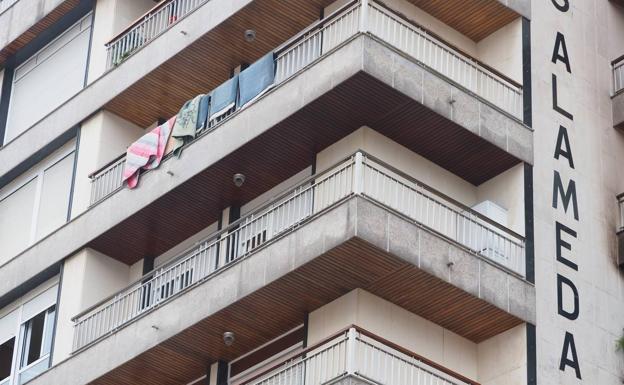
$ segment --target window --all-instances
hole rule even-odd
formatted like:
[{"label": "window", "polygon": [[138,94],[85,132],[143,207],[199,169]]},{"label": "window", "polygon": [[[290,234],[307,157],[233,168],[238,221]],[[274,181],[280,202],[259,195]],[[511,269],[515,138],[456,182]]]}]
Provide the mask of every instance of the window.
[{"label": "window", "polygon": [[15,337],[12,337],[7,341],[0,345],[0,382],[10,377],[11,373],[15,341]]},{"label": "window", "polygon": [[53,231],[67,221],[74,160],[75,140],[72,140],[27,172],[0,190],[0,247],[0,264],[4,263],[30,245]]},{"label": "window", "polygon": [[55,306],[52,307],[38,314],[29,320],[24,324],[22,340],[22,351],[20,365],[21,369],[26,367],[45,357],[49,356],[52,336],[55,313]]},{"label": "window", "polygon": [[0,243],[2,246],[2,262],[7,260],[25,247],[29,243],[32,230],[32,216],[34,205],[37,184],[34,178],[24,184],[8,194],[4,199],[0,198]]},{"label": "window", "polygon": [[0,346],[0,385],[20,385],[28,381],[49,368],[56,317],[56,299],[59,285],[55,284],[37,295],[20,304],[11,312],[0,319],[0,341],[4,341]]},{"label": "window", "polygon": [[92,16],[89,14],[69,28],[54,40],[15,69],[13,79],[4,143],[7,143],[29,128],[84,87]]}]

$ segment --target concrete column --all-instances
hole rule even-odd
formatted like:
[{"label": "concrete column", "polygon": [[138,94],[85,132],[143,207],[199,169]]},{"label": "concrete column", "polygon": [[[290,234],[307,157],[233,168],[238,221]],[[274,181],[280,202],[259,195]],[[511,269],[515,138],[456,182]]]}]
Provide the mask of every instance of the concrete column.
[{"label": "concrete column", "polygon": [[129,282],[129,266],[91,249],[84,249],[64,261],[64,272],[62,277],[58,319],[54,351],[53,365],[57,364],[70,356],[72,349],[74,326],[72,318],[89,307],[126,286]]},{"label": "concrete column", "polygon": [[92,82],[103,74],[106,69],[106,48],[105,44],[112,38],[155,5],[154,0],[135,0],[131,1],[121,0],[98,0],[95,7],[95,17],[91,48],[90,64],[88,74],[88,83]]},{"label": "concrete column", "polygon": [[82,123],[80,131],[80,142],[78,154],[72,210],[72,218],[85,211],[89,207],[91,191],[91,182],[89,175],[115,158],[126,151],[127,146],[144,134],[145,130],[108,111],[100,111]]}]

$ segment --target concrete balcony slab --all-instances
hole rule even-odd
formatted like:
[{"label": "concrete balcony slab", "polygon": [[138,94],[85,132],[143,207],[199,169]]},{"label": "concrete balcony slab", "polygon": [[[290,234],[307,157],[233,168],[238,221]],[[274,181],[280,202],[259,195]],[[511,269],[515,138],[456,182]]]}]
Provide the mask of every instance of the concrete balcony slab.
[{"label": "concrete balcony slab", "polygon": [[[345,200],[266,245],[200,284],[196,285],[60,363],[32,381],[33,385],[55,383],[72,384],[183,384],[205,373],[206,365],[219,359],[231,359],[263,343],[300,324],[305,314],[357,288],[362,288],[476,342],[482,341],[524,322],[535,322],[535,291],[531,284],[471,253],[364,197],[355,196]],[[221,340],[224,330],[234,331],[237,336],[236,344],[226,350]],[[455,268],[454,260],[463,268]],[[89,371],[77,370],[89,366]],[[521,301],[521,307],[512,304]],[[411,237],[399,236],[410,233]]]}]

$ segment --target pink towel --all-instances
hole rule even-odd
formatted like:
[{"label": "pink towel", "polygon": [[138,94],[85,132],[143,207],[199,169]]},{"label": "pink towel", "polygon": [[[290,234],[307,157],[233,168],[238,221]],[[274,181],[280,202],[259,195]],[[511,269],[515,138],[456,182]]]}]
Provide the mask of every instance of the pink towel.
[{"label": "pink towel", "polygon": [[165,152],[166,145],[176,119],[176,115],[166,122],[140,138],[128,147],[123,173],[123,180],[127,182],[128,187],[131,189],[135,188],[138,182],[141,169],[149,170],[158,167]]}]

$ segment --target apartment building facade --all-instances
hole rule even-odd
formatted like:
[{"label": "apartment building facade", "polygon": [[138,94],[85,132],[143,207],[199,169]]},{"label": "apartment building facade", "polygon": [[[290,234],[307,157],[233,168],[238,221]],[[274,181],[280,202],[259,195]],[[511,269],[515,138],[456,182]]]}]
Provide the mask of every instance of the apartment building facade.
[{"label": "apartment building facade", "polygon": [[0,385],[167,384],[253,385],[388,384],[620,384],[624,378],[624,354],[616,349],[624,327],[624,173],[619,165],[624,154],[624,3],[618,0],[165,0],[0,0]]}]

